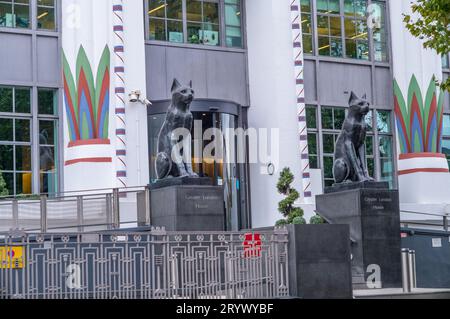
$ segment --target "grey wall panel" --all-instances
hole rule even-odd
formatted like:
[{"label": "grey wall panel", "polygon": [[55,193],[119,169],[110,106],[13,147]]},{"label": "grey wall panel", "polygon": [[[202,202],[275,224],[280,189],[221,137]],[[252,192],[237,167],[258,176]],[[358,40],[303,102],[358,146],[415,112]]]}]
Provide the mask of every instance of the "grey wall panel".
[{"label": "grey wall panel", "polygon": [[187,83],[192,80],[194,89],[197,97],[208,97],[207,88],[207,83],[206,74],[207,68],[205,68],[206,62],[206,51],[200,50],[181,48],[175,48],[166,48],[166,61],[167,79],[169,83],[168,87],[170,90],[173,79],[176,78],[182,83]]},{"label": "grey wall panel", "polygon": [[0,82],[4,83],[15,82],[30,82],[33,80],[32,73],[32,39],[31,35],[10,34],[6,33],[0,33]]},{"label": "grey wall panel", "polygon": [[348,104],[348,95],[344,92],[349,92],[353,90],[357,95],[367,94],[368,99],[372,101],[371,86],[371,70],[370,66],[362,65],[341,64],[330,62],[320,62],[319,67],[319,82],[321,87],[320,90],[320,101],[322,105],[331,104],[331,105],[338,104],[345,106]]},{"label": "grey wall panel", "polygon": [[244,52],[233,52],[182,47],[164,46],[146,44],[147,93],[150,99],[157,100],[170,98],[170,89],[173,79],[176,78],[185,84],[192,79],[197,98],[206,98],[230,100],[243,105],[248,105],[247,75],[246,56]]},{"label": "grey wall panel", "polygon": [[168,84],[166,68],[166,56],[165,47],[155,46],[150,46],[146,45],[146,64],[147,90],[147,94],[149,98],[155,100],[159,100],[168,98],[168,90],[171,88],[168,88]]},{"label": "grey wall panel", "polygon": [[246,63],[245,55],[242,53],[218,52],[208,50],[207,55],[206,71],[207,79],[208,97],[234,101],[243,105],[247,105],[249,104],[247,96]]},{"label": "grey wall panel", "polygon": [[317,97],[316,76],[316,71],[315,62],[306,60],[305,63],[304,73],[305,85],[305,98],[307,103],[314,103],[317,101]]},{"label": "grey wall panel", "polygon": [[38,36],[37,39],[37,71],[38,81],[39,85],[43,85],[47,84],[52,85],[59,85],[61,76],[60,65],[60,58],[58,55],[58,37],[46,37]]},{"label": "grey wall panel", "polygon": [[375,98],[374,102],[377,107],[382,108],[393,109],[393,83],[391,75],[389,68],[379,67],[375,67],[375,81],[374,86],[375,94]]}]

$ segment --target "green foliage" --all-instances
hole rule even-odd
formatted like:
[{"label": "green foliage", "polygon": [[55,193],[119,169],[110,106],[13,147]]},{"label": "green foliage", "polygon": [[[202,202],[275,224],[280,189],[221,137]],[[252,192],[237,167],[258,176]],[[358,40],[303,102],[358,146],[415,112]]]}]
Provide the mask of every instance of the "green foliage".
[{"label": "green foliage", "polygon": [[324,224],[326,223],[324,219],[318,215],[313,216],[310,220],[310,224],[317,225]]},{"label": "green foliage", "polygon": [[9,196],[9,190],[7,189],[7,185],[5,181],[1,172],[0,173],[0,197],[4,197]]},{"label": "green foliage", "polygon": [[294,180],[294,176],[289,168],[285,168],[280,174],[280,178],[277,187],[279,193],[286,196],[282,201],[280,201],[278,209],[285,219],[279,220],[275,226],[281,226],[289,224],[307,224],[303,217],[304,213],[302,209],[298,207],[294,207],[295,202],[300,198],[300,193],[291,186]]},{"label": "green foliage", "polygon": [[[417,2],[412,4],[412,10],[414,14],[418,14],[418,18],[412,17],[409,15],[404,15],[404,22],[407,28],[413,36],[424,41],[424,47],[436,50],[441,55],[447,55],[450,51],[450,0],[417,0]],[[441,84],[441,88],[444,90],[450,91],[450,78]]]}]

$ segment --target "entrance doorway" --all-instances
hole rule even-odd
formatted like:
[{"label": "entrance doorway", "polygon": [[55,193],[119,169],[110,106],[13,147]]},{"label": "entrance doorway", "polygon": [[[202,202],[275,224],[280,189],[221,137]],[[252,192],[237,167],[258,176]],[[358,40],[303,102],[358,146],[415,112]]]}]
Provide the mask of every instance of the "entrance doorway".
[{"label": "entrance doorway", "polygon": [[[249,189],[247,175],[247,164],[238,162],[238,151],[246,154],[246,146],[240,150],[235,135],[225,133],[240,127],[244,127],[241,116],[241,107],[235,103],[213,100],[195,100],[190,107],[194,116],[194,120],[201,124],[202,137],[211,129],[223,131],[221,143],[216,143],[222,149],[215,149],[212,153],[212,157],[204,157],[203,150],[217,137],[213,136],[211,140],[203,140],[198,144],[202,147],[201,158],[194,158],[199,155],[193,151],[193,169],[200,177],[210,177],[214,185],[224,188],[224,201],[225,213],[224,220],[226,229],[234,231],[250,228],[250,223],[248,199]],[[149,136],[149,145],[150,175],[151,183],[156,182],[157,178],[155,168],[155,158],[157,154],[158,136],[165,119],[166,113],[171,101],[165,101],[153,102],[153,106],[149,110],[148,118]],[[193,138],[199,138],[192,131]]]}]

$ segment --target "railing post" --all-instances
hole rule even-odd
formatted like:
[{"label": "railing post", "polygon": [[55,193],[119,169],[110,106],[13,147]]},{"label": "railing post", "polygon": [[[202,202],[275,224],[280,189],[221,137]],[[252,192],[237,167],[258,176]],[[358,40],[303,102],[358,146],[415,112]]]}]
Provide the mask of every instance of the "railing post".
[{"label": "railing post", "polygon": [[449,228],[448,215],[444,215],[443,220],[444,230],[447,231],[449,230]]},{"label": "railing post", "polygon": [[151,211],[150,200],[151,193],[148,186],[147,188],[146,186],[145,190],[136,194],[137,206],[137,214],[138,226],[140,227],[145,226],[149,226],[151,223],[151,216],[150,209]]},{"label": "railing post", "polygon": [[84,210],[83,203],[83,196],[77,196],[77,227],[79,232],[83,232],[84,230],[84,225],[83,208]]},{"label": "railing post", "polygon": [[41,231],[42,233],[46,233],[48,228],[47,206],[47,196],[44,195],[40,197],[40,204],[41,222]]},{"label": "railing post", "polygon": [[113,221],[112,221],[114,230],[115,229],[118,229],[120,226],[120,195],[119,188],[118,190],[117,188],[113,190]]},{"label": "railing post", "polygon": [[403,292],[406,293],[411,293],[412,291],[411,283],[410,278],[410,272],[411,270],[409,264],[409,249],[402,249],[401,255],[402,263],[402,276]]},{"label": "railing post", "polygon": [[113,213],[112,205],[113,207],[112,200],[112,194],[108,193],[107,195],[106,193],[106,219],[107,229],[110,230],[112,229]]},{"label": "railing post", "polygon": [[14,229],[19,229],[19,212],[18,201],[17,199],[13,199],[12,202],[12,213]]}]

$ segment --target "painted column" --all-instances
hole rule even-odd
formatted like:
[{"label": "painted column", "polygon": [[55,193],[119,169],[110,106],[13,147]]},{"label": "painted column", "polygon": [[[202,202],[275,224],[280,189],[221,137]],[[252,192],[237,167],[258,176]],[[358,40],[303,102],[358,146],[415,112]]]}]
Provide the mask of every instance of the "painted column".
[{"label": "painted column", "polygon": [[111,116],[110,107],[111,33],[112,25],[110,0],[85,1],[81,0],[62,0],[62,39],[64,94],[64,145],[65,167],[64,171],[65,191],[78,191],[114,187],[114,180],[111,173],[114,169],[114,146],[111,140]]},{"label": "painted column", "polygon": [[127,164],[126,160],[127,154],[126,123],[126,109],[125,74],[125,56],[124,31],[123,8],[123,0],[115,0],[112,8],[114,21],[113,29],[114,33],[114,58],[115,64],[114,68],[115,78],[115,104],[116,130],[115,134],[116,138],[116,171],[117,187],[127,187]]},{"label": "painted column", "polygon": [[309,159],[308,138],[306,110],[305,98],[304,75],[304,54],[303,49],[301,17],[300,2],[299,0],[292,0],[291,5],[292,36],[293,40],[293,52],[295,73],[296,93],[298,115],[299,127],[300,151],[301,161],[301,170],[303,185],[303,195],[305,203],[309,203],[311,196],[312,198],[311,188],[310,165]]},{"label": "painted column", "polygon": [[435,51],[423,48],[423,41],[412,36],[403,24],[403,14],[411,14],[411,0],[390,1],[390,6],[394,78],[394,106],[398,140],[397,141],[399,158],[398,159],[400,199],[402,203],[441,203],[448,202],[448,189],[450,189],[450,177],[448,165],[445,157],[441,152],[443,121],[443,110],[444,94],[437,86],[434,79],[442,79],[441,58]]}]

